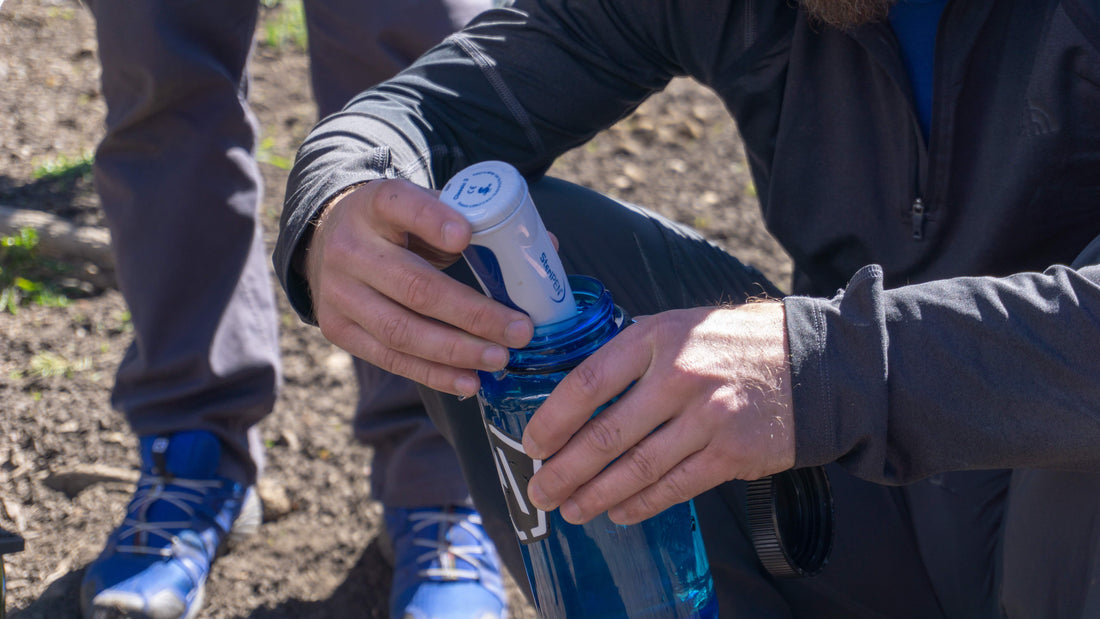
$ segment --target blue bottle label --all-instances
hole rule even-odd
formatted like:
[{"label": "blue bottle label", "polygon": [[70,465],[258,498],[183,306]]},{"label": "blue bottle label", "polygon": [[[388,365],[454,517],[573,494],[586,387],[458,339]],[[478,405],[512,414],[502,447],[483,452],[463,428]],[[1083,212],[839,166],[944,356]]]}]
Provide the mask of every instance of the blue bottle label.
[{"label": "blue bottle label", "polygon": [[506,499],[509,511],[519,542],[523,544],[529,544],[545,538],[550,534],[547,513],[534,507],[529,501],[527,492],[529,480],[542,464],[542,460],[533,459],[527,456],[518,440],[491,424],[486,423],[489,438],[498,474]]}]

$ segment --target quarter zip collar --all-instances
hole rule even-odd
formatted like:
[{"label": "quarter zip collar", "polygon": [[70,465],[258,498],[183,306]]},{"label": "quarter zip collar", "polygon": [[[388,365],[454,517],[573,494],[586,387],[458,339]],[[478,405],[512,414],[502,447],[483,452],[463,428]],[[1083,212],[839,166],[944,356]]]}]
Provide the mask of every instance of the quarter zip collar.
[{"label": "quarter zip collar", "polygon": [[886,22],[867,24],[853,29],[849,34],[885,72],[910,104],[911,129],[915,139],[912,218],[914,240],[922,240],[926,223],[947,200],[948,177],[955,134],[955,107],[969,67],[971,54],[996,0],[949,0],[940,21],[936,39],[933,73],[932,112],[929,139],[925,140],[914,104],[914,95],[906,68],[901,57],[899,43]]}]

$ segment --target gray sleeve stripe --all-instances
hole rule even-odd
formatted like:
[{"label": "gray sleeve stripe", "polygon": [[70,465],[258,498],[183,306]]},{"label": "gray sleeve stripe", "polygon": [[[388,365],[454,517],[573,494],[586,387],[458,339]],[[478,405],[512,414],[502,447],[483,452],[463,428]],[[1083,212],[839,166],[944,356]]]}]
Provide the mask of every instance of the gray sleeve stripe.
[{"label": "gray sleeve stripe", "polygon": [[534,126],[525,110],[505,83],[493,60],[482,53],[480,49],[460,32],[450,38],[456,43],[470,56],[481,70],[517,123],[521,126],[528,141],[536,152],[543,152],[545,147]]}]

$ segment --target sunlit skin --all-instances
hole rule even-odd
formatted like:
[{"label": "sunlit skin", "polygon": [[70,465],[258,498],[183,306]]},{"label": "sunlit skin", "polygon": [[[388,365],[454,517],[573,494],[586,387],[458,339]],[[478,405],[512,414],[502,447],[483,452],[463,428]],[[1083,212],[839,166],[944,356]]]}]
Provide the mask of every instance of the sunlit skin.
[{"label": "sunlit skin", "polygon": [[[790,468],[794,463],[794,439],[789,370],[782,303],[768,302],[731,307],[678,310],[643,318],[600,349],[566,377],[529,422],[523,438],[524,449],[534,458],[550,458],[530,481],[529,498],[539,509],[549,510],[558,507],[565,520],[581,524],[607,510],[611,519],[621,524],[636,523],[731,479],[753,479]],[[629,391],[596,417],[589,420],[595,409],[630,386]]]}]

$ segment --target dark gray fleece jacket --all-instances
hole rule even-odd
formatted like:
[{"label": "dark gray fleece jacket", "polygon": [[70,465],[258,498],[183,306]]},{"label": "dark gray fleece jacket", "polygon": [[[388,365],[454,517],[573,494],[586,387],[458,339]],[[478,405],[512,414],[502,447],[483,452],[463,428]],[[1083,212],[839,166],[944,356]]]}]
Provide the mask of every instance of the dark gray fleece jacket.
[{"label": "dark gray fleece jacket", "polygon": [[301,148],[290,180],[274,266],[302,318],[312,320],[308,289],[295,265],[308,243],[311,221],[325,202],[347,186],[372,179],[401,177],[435,188],[468,163],[489,159],[506,160],[533,177],[544,172],[555,158],[623,117],[675,76],[690,76],[721,95],[742,132],[767,226],[793,256],[797,272],[786,308],[793,369],[798,467],[837,461],[858,477],[882,483],[903,483],[942,471],[1010,467],[1100,470],[1100,242],[1100,92],[1100,3],[1095,0],[953,0],[944,13],[937,44],[931,138],[922,135],[896,38],[884,23],[845,32],[815,25],[789,0],[518,0],[514,8],[488,12],[395,78],[365,92],[316,127]]}]

